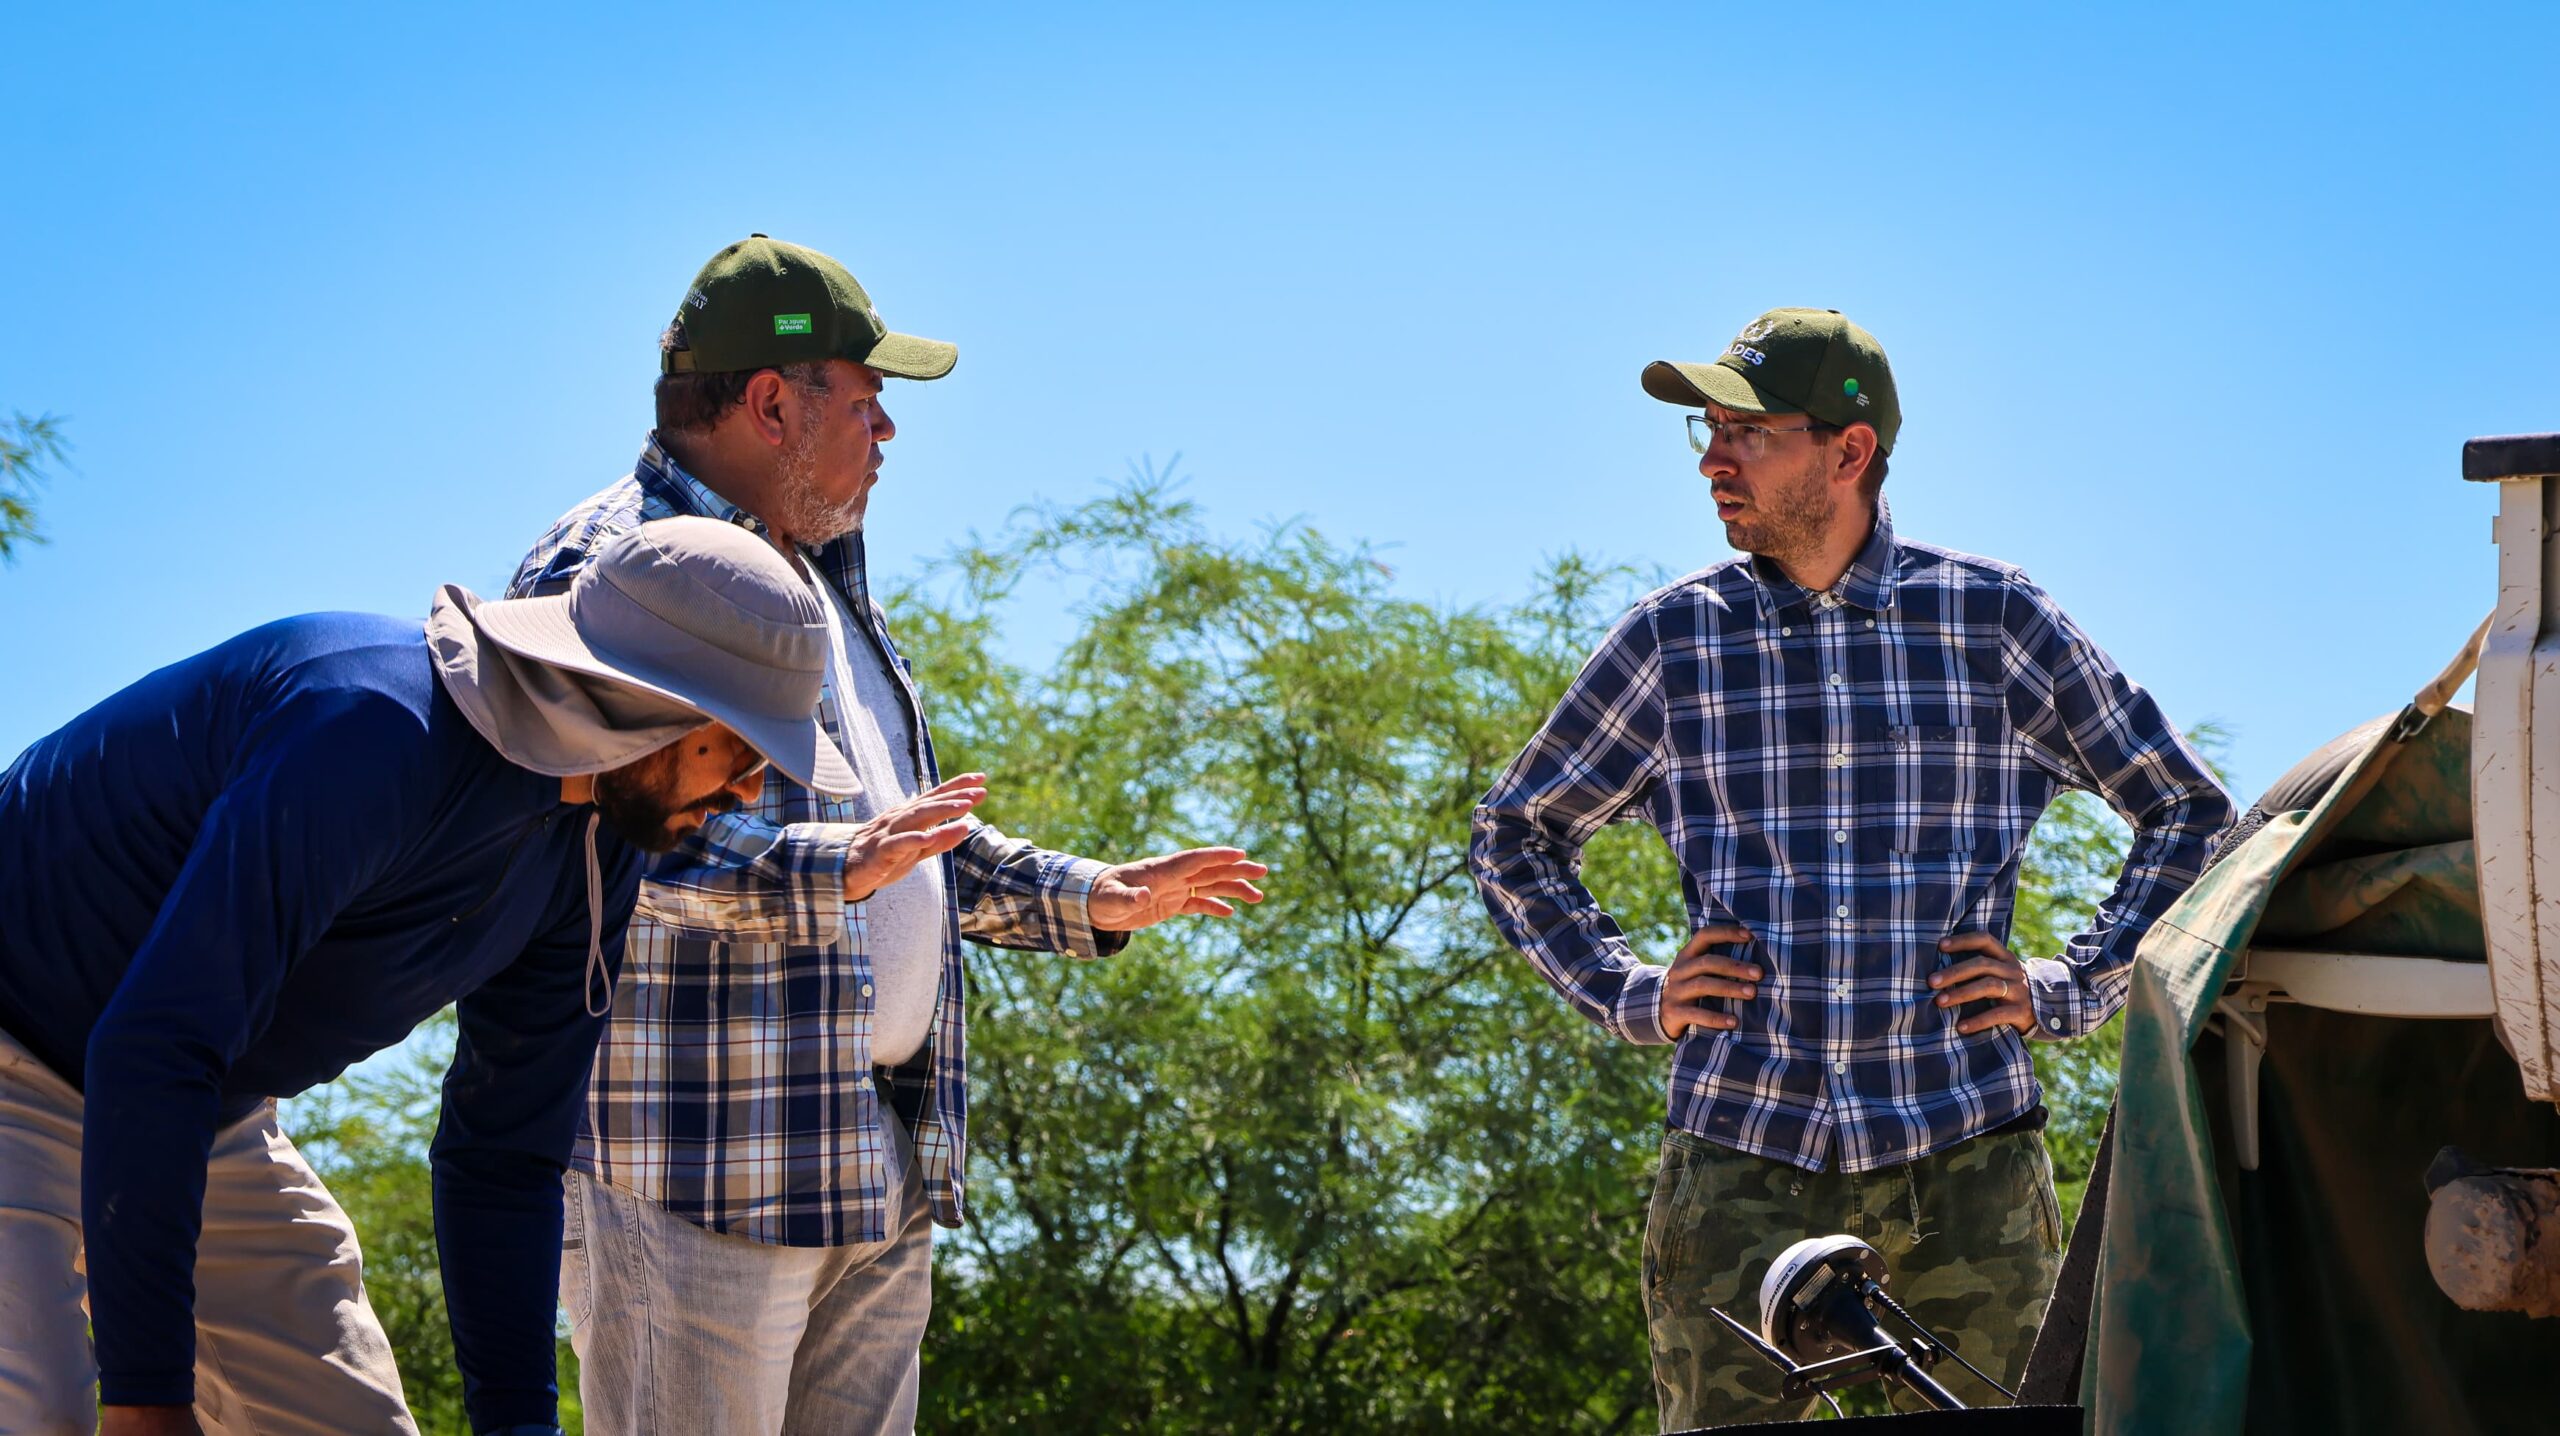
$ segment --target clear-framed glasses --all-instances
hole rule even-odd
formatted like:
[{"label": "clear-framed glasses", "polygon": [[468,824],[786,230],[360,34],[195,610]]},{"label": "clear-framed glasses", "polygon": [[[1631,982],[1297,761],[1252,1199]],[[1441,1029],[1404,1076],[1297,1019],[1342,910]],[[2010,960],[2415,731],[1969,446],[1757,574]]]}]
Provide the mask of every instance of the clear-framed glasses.
[{"label": "clear-framed glasses", "polygon": [[722,786],[726,788],[733,787],[761,774],[769,768],[771,760],[759,751],[751,747],[747,751],[747,759],[744,767],[732,775]]},{"label": "clear-framed glasses", "polygon": [[1732,451],[1745,460],[1756,460],[1767,455],[1770,434],[1814,432],[1831,426],[1810,422],[1798,425],[1774,427],[1763,425],[1718,421],[1703,413],[1686,415],[1689,443],[1694,452],[1704,456],[1715,437],[1723,437]]}]

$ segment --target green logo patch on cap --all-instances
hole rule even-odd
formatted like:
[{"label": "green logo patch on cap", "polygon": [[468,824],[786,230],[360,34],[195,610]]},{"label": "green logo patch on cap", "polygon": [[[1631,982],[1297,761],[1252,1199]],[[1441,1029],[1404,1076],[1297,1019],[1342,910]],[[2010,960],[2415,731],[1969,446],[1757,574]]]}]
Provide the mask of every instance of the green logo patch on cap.
[{"label": "green logo patch on cap", "polygon": [[808,334],[812,332],[812,316],[808,313],[780,314],[774,316],[774,334],[778,336]]}]

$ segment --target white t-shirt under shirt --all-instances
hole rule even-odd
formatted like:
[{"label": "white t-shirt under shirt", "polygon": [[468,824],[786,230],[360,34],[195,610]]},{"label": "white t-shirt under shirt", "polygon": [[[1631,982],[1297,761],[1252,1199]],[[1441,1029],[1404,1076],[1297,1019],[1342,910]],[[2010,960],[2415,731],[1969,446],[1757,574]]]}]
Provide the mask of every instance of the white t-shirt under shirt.
[{"label": "white t-shirt under shirt", "polygon": [[[943,864],[932,858],[872,895],[864,905],[873,986],[872,1061],[896,1067],[912,1059],[928,1042],[939,989],[946,902]],[[904,699],[880,649],[854,620],[831,584],[813,582],[828,618],[832,652],[825,700],[836,705],[838,732],[863,792],[854,799],[855,821],[866,821],[918,793],[919,783]]]}]

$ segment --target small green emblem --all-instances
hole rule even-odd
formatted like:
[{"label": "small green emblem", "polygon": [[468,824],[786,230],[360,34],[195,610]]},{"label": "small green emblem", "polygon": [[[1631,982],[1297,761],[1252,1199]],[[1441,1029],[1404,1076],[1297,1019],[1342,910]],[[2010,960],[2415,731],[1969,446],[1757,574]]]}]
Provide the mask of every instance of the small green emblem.
[{"label": "small green emblem", "polygon": [[1852,377],[1843,381],[1843,393],[1847,396],[1856,396],[1859,387],[1858,381]]},{"label": "small green emblem", "polygon": [[774,317],[774,332],[777,336],[786,335],[808,334],[812,332],[811,314],[806,313],[797,314],[779,314]]}]

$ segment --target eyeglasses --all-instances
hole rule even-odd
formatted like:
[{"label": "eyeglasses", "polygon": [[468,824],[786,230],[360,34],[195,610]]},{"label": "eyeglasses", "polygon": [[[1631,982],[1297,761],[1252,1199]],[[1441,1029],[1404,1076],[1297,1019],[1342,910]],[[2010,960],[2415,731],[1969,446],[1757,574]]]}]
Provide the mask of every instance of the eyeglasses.
[{"label": "eyeglasses", "polygon": [[750,760],[745,767],[733,774],[722,786],[729,788],[745,782],[763,772],[770,767],[770,759],[755,749],[749,747],[748,752]]},{"label": "eyeglasses", "polygon": [[1702,413],[1686,415],[1689,444],[1695,452],[1704,456],[1714,438],[1721,437],[1737,455],[1746,460],[1757,460],[1767,455],[1769,435],[1822,431],[1833,426],[1815,423],[1786,427],[1779,427],[1720,421]]}]

